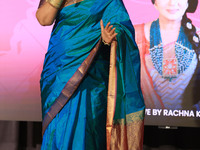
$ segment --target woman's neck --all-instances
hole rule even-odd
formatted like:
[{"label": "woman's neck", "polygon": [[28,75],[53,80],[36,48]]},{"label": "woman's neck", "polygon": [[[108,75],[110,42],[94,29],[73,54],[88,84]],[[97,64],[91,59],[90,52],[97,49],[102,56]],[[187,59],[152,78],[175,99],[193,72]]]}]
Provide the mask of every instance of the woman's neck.
[{"label": "woman's neck", "polygon": [[161,18],[159,18],[159,21],[160,29],[163,30],[170,32],[173,31],[171,32],[177,31],[178,32],[180,28],[181,24],[181,22],[179,19],[178,21],[176,20],[174,21],[175,20],[171,20],[173,21],[165,19]]},{"label": "woman's neck", "polygon": [[166,45],[170,43],[173,43],[177,41],[181,25],[181,21],[171,21],[161,18],[159,18],[159,22],[160,28],[161,38],[164,45]]}]

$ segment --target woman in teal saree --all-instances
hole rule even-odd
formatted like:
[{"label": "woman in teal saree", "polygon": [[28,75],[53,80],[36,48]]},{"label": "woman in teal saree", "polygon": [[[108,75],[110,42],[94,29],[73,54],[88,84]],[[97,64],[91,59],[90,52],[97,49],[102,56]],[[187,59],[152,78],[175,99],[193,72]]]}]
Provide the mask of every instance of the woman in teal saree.
[{"label": "woman in teal saree", "polygon": [[[52,0],[47,0],[47,2],[41,2],[36,15],[39,21],[43,25],[48,25],[54,22],[44,23],[40,20],[40,12],[43,8],[47,9],[47,13],[52,9],[56,15],[51,18],[47,16],[47,20],[56,20],[52,31],[48,49],[46,54],[40,83],[41,83],[42,112],[43,116],[43,135],[42,150],[103,150],[108,149],[121,150],[125,149],[138,150],[142,149],[143,139],[144,104],[140,86],[140,63],[139,52],[134,37],[134,29],[121,0],[85,0],[77,2],[63,2],[71,5],[58,6],[53,5]],[[102,20],[106,23],[110,22],[111,26],[108,23],[104,29]],[[112,36],[107,41],[108,33],[112,33]],[[105,30],[109,31],[104,34]]]}]

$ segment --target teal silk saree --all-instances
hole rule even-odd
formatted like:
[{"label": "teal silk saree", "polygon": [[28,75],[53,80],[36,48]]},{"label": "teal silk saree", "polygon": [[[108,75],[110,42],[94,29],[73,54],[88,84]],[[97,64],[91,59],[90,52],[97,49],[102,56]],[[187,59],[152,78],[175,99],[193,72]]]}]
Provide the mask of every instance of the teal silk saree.
[{"label": "teal silk saree", "polygon": [[[144,104],[140,86],[140,61],[139,52],[134,37],[134,29],[131,23],[128,15],[121,0],[83,0],[85,1],[70,5],[61,9],[57,16],[55,24],[50,38],[48,50],[46,54],[40,82],[41,86],[42,109],[43,119],[43,135],[42,150],[103,150],[108,149],[121,150],[125,149],[138,150],[142,149],[143,135]],[[101,37],[100,20],[103,19],[105,26],[109,21],[116,28],[117,36],[117,40],[112,42],[111,47],[104,46],[101,42]]]}]

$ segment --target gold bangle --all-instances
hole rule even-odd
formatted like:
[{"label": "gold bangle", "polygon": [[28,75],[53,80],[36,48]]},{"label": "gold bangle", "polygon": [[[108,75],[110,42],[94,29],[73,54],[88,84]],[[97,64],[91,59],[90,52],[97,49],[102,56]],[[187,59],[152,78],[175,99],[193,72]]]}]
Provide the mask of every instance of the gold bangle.
[{"label": "gold bangle", "polygon": [[58,9],[60,8],[63,2],[63,0],[46,0],[46,2],[47,2],[53,6],[54,7]]},{"label": "gold bangle", "polygon": [[102,43],[103,41],[104,45],[106,45],[110,46],[111,44],[104,41],[102,37]]}]

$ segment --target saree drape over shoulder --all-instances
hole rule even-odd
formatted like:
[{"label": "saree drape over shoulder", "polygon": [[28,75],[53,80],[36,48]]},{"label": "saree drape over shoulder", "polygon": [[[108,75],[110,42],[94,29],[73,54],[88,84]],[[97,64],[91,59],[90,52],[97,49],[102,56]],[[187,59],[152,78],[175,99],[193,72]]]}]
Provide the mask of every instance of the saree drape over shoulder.
[{"label": "saree drape over shoulder", "polygon": [[[41,77],[41,89],[43,120],[43,138],[42,149],[47,150],[102,150],[106,149],[123,150],[129,149],[134,150],[142,150],[143,134],[144,104],[142,94],[140,87],[140,61],[139,52],[134,37],[134,29],[131,23],[128,15],[121,0],[84,0],[84,1],[65,7],[59,12],[53,29],[49,43],[48,51],[45,57],[44,66]],[[101,37],[100,20],[103,19],[105,25],[110,21],[113,26],[116,27],[117,36],[117,40],[112,42],[110,47],[104,46],[101,42]]]}]

